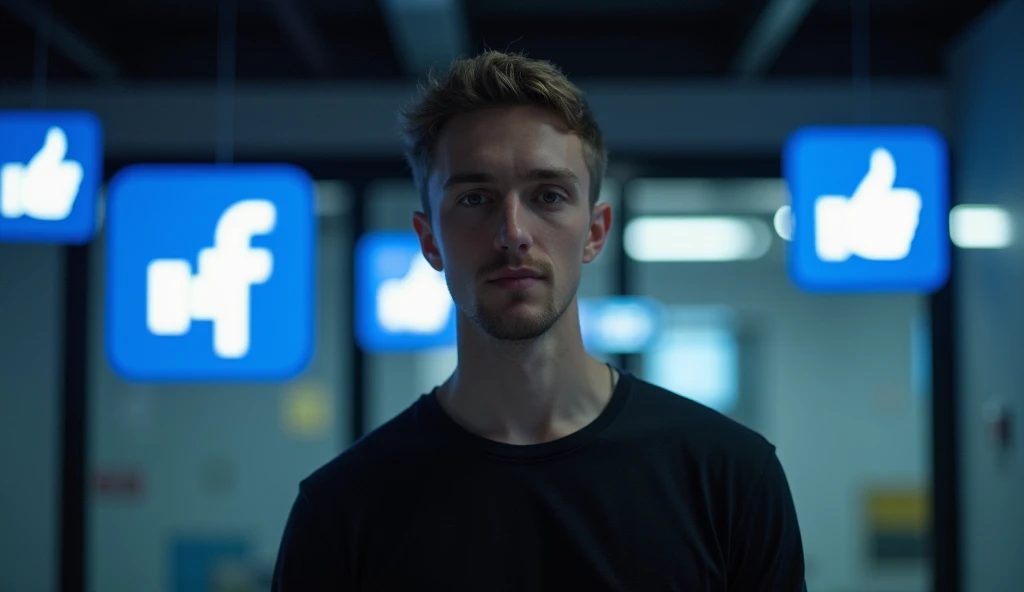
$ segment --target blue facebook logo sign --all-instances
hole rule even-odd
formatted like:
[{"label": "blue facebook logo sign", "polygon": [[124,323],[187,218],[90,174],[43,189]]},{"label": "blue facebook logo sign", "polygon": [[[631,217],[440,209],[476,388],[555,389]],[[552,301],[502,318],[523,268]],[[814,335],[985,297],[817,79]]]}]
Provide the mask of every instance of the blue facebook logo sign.
[{"label": "blue facebook logo sign", "polygon": [[306,173],[289,166],[196,166],[139,166],[124,170],[110,184],[107,211],[106,349],[112,368],[126,379],[144,381],[249,381],[289,379],[302,371],[309,362],[314,348],[316,239],[314,188]]},{"label": "blue facebook logo sign", "polygon": [[788,254],[788,270],[792,281],[800,288],[814,292],[895,292],[930,293],[942,287],[948,278],[950,251],[948,228],[948,156],[942,136],[927,127],[812,127],[800,129],[787,138],[782,162],[792,201],[793,235]]},{"label": "blue facebook logo sign", "polygon": [[97,190],[101,182],[102,162],[102,129],[99,121],[93,114],[86,112],[15,111],[0,113],[0,242],[30,242],[68,244],[82,244],[90,241],[96,233]]},{"label": "blue facebook logo sign", "polygon": [[422,255],[416,233],[379,231],[365,234],[358,242],[355,254],[355,283],[356,337],[360,347],[369,352],[413,351],[433,348],[454,346],[456,342],[456,317],[453,304],[443,273],[433,269]]}]

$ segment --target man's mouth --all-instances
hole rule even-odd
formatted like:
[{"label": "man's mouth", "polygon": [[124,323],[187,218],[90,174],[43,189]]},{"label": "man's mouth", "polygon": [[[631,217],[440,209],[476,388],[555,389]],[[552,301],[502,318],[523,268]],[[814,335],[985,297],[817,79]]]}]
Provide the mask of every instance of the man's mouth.
[{"label": "man's mouth", "polygon": [[488,282],[505,289],[516,290],[521,290],[529,288],[542,280],[543,275],[534,270],[527,268],[508,268],[495,273]]}]

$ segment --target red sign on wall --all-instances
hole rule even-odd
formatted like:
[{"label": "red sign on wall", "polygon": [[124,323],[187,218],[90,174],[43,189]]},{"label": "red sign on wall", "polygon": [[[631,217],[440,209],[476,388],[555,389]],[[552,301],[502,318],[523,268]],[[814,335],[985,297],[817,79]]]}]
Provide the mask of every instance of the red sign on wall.
[{"label": "red sign on wall", "polygon": [[121,499],[136,499],[142,495],[142,480],[139,470],[132,468],[123,468],[121,469],[102,469],[95,472],[93,476],[93,490],[100,498]]}]

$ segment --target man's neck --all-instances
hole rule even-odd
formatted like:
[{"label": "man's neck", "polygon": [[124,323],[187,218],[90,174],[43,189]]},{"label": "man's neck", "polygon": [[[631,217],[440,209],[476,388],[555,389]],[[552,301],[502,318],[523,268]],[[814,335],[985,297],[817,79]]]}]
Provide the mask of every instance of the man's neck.
[{"label": "man's neck", "polygon": [[[573,305],[553,328],[540,338],[526,342],[502,342],[481,334],[475,325],[460,333],[457,370],[437,391],[439,403],[452,418],[466,429],[488,439],[513,444],[534,444],[554,440],[574,432],[593,421],[606,406],[611,397],[615,377],[612,371],[585,351],[579,329],[578,314]],[[460,323],[473,323],[467,319],[460,319]],[[478,332],[470,337],[464,333]]]}]

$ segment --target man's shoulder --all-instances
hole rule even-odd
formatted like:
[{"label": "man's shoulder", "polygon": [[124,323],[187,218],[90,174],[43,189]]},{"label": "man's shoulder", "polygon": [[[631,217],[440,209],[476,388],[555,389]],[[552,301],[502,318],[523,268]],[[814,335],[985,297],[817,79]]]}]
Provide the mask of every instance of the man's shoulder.
[{"label": "man's shoulder", "polygon": [[635,377],[634,393],[631,399],[631,409],[627,428],[639,434],[650,435],[668,445],[668,449],[697,461],[705,461],[719,464],[724,463],[735,470],[760,472],[775,453],[775,446],[761,434],[718,411],[699,402]]},{"label": "man's shoulder", "polygon": [[417,404],[413,404],[391,419],[364,435],[339,454],[304,478],[300,485],[303,492],[314,497],[347,498],[353,495],[368,491],[371,478],[377,481],[386,480],[390,474],[400,474],[405,468],[414,466],[417,447],[413,442],[418,437]]}]

